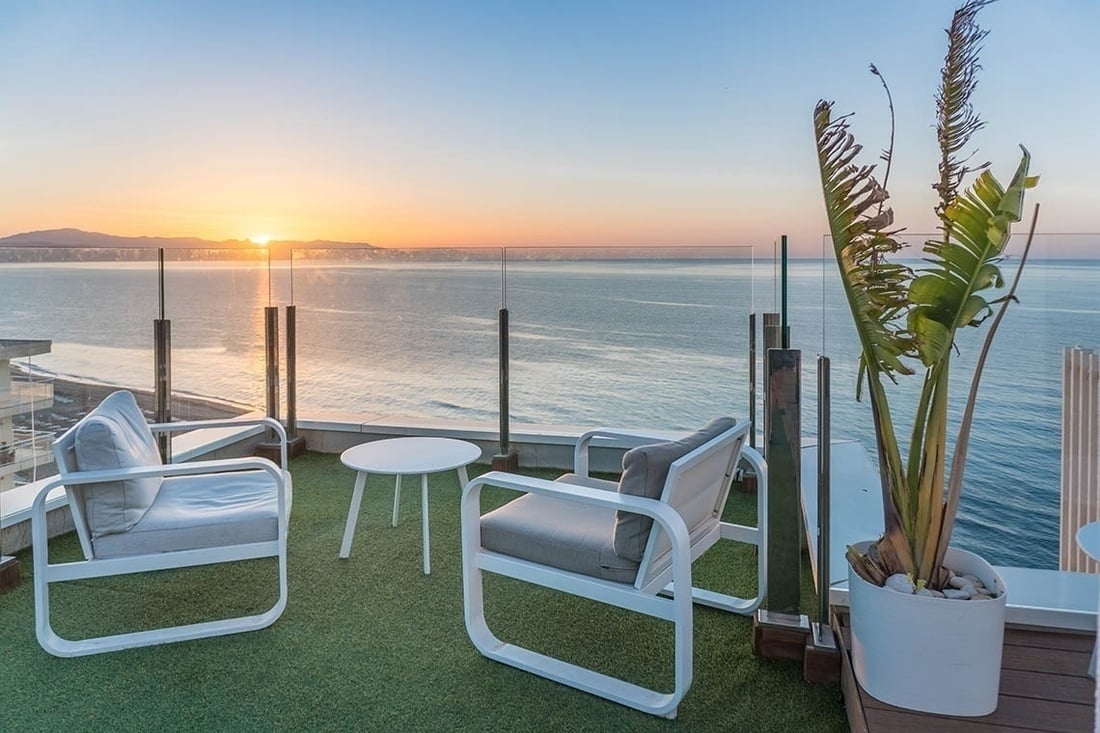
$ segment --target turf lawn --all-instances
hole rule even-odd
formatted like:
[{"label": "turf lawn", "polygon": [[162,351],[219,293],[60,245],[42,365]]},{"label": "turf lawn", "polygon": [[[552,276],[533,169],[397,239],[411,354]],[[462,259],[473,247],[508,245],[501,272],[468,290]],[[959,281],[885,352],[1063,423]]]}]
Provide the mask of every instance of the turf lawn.
[{"label": "turf lawn", "polygon": [[[412,481],[403,493],[399,527],[391,528],[392,478],[371,476],[349,560],[337,559],[354,476],[335,456],[310,453],[292,462],[295,490],[289,548],[289,604],[275,625],[259,632],[72,659],[53,658],[39,647],[34,636],[31,553],[19,553],[25,582],[0,598],[0,731],[514,731],[847,731],[838,687],[804,684],[799,662],[757,660],[750,649],[751,619],[704,608],[695,610],[694,682],[674,721],[655,718],[480,657],[468,640],[463,621],[458,512],[459,487],[455,472],[430,477],[432,576],[422,574],[419,487]],[[486,602],[490,625],[498,636],[649,686],[672,687],[672,636],[669,624],[487,574]],[[275,595],[275,561],[266,560],[55,585],[51,597],[55,630],[73,638],[259,611],[270,606]],[[695,583],[744,594],[752,591],[756,576],[751,548],[719,546],[694,565]],[[79,557],[75,535],[51,541],[52,559]],[[727,513],[746,523],[754,511],[748,498],[735,492]],[[487,508],[507,501],[509,493],[486,490],[482,503]],[[473,465],[471,476],[487,469]]]}]

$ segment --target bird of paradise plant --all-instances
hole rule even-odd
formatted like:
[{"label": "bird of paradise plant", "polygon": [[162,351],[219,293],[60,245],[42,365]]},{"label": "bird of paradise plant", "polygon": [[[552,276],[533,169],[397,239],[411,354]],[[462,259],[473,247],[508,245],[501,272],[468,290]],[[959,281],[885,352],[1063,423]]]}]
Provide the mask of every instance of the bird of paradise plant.
[{"label": "bird of paradise plant", "polygon": [[[1020,221],[1025,190],[1038,182],[1028,175],[1030,156],[1026,148],[1008,187],[1002,187],[985,164],[969,167],[969,156],[961,157],[973,134],[984,125],[969,102],[976,83],[980,46],[987,33],[976,24],[977,11],[994,0],[969,0],[955,12],[948,34],[948,46],[937,96],[937,130],[940,152],[937,211],[939,235],[924,244],[925,265],[915,270],[887,259],[902,249],[885,186],[890,172],[893,136],[882,156],[886,169],[881,183],[874,177],[875,167],[854,162],[861,149],[849,129],[848,115],[833,119],[831,102],[820,101],[814,110],[813,121],[825,205],[842,284],[861,345],[857,399],[866,383],[874,423],[883,494],[885,534],[863,554],[849,547],[848,560],[863,579],[881,585],[890,574],[905,573],[920,587],[941,588],[948,578],[943,563],[959,503],[978,385],[993,336],[1014,293],[1031,243],[1030,235],[1012,286],[1006,295],[989,301],[984,292],[1005,286],[998,264],[1009,240],[1011,223]],[[992,315],[994,306],[999,306],[977,361],[947,478],[948,384],[958,330],[980,325]],[[902,454],[884,382],[922,370],[924,375],[906,456]],[[886,89],[893,124],[893,107],[888,87],[875,67],[870,67]],[[971,186],[960,192],[965,177],[978,173]]]}]

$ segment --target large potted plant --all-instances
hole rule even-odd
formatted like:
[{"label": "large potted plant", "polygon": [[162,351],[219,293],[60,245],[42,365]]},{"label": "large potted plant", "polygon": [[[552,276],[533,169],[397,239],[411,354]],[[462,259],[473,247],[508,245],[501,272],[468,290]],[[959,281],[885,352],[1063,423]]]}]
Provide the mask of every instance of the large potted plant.
[{"label": "large potted plant", "polygon": [[[916,269],[889,259],[904,247],[886,201],[893,138],[882,156],[886,167],[880,184],[873,167],[855,163],[861,148],[850,133],[847,116],[833,118],[831,102],[818,102],[813,120],[825,205],[841,280],[861,346],[857,398],[865,384],[874,424],[884,507],[884,536],[848,549],[853,665],[862,687],[874,697],[901,707],[955,715],[986,715],[996,708],[1004,622],[1005,590],[1003,581],[985,560],[949,546],[962,488],[971,424],[979,381],[992,338],[1014,291],[1027,254],[1026,247],[1010,291],[991,300],[984,293],[1005,286],[998,264],[1008,243],[1011,224],[1021,219],[1024,191],[1038,181],[1028,176],[1029,156],[1026,148],[1008,187],[1001,186],[986,165],[970,167],[967,151],[971,137],[982,125],[970,102],[979,67],[978,54],[985,34],[974,17],[990,0],[969,0],[955,12],[948,34],[948,45],[936,102],[940,154],[937,193],[938,235],[923,245],[924,264]],[[948,465],[948,385],[958,333],[990,318]],[[896,429],[887,382],[920,372],[924,375],[904,456]],[[978,174],[967,188],[962,187],[971,174]]]}]

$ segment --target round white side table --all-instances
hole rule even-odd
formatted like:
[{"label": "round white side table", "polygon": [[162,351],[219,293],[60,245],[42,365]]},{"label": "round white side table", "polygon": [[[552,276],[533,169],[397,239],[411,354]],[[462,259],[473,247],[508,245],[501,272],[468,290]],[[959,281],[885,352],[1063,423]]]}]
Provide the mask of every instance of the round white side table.
[{"label": "round white side table", "polygon": [[1078,531],[1076,535],[1076,540],[1080,549],[1091,558],[1095,560],[1100,560],[1100,521],[1084,524]]},{"label": "round white side table", "polygon": [[[1093,560],[1100,560],[1100,520],[1083,525],[1076,534],[1076,540],[1080,549]],[[1095,680],[1097,676],[1097,653],[1095,648],[1090,661],[1089,674]]]},{"label": "round white side table", "polygon": [[481,458],[481,449],[476,445],[457,439],[425,437],[411,437],[380,440],[357,445],[342,452],[341,463],[358,472],[355,483],[339,557],[348,558],[360,508],[367,473],[396,475],[392,527],[397,525],[402,475],[421,475],[423,551],[423,569],[425,574],[430,574],[430,552],[427,474],[457,469],[462,488],[469,482],[466,466]]}]

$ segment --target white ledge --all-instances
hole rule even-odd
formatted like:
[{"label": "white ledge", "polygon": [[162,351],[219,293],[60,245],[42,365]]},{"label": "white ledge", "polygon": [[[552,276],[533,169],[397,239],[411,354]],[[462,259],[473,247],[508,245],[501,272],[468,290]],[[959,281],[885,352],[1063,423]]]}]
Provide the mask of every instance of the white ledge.
[{"label": "white ledge", "polygon": [[[401,436],[449,437],[466,440],[491,442],[500,440],[499,425],[491,423],[408,416],[359,416],[341,413],[329,413],[298,421],[297,428],[303,430]],[[510,426],[509,433],[510,442],[573,446],[582,434],[596,427],[607,426],[542,424],[519,424]],[[595,447],[628,448],[634,444],[621,438],[601,438],[594,441]],[[684,430],[646,430],[656,437],[671,440],[681,438],[689,432]]]}]

